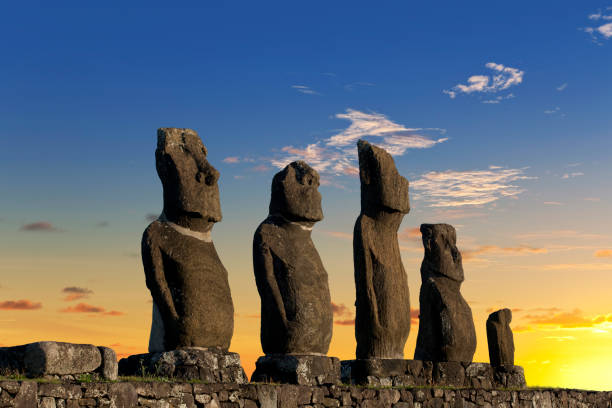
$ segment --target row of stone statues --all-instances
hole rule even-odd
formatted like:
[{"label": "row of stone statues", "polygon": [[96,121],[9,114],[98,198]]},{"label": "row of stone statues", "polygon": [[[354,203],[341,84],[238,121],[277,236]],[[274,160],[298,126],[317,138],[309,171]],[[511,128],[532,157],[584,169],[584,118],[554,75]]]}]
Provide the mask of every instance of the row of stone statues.
[{"label": "row of stone statues", "polygon": [[[197,347],[228,350],[232,336],[234,309],[226,271],[219,258],[210,236],[213,225],[221,220],[218,184],[219,173],[206,159],[207,152],[196,132],[189,129],[163,128],[159,129],[155,164],[163,186],[164,212],[145,230],[142,241],[142,256],[147,285],[153,297],[153,318],[149,346],[150,353]],[[253,263],[256,282],[261,301],[261,344],[266,357],[260,359],[255,375],[262,379],[277,379],[273,371],[287,364],[287,355],[296,360],[297,364],[337,366],[337,359],[325,357],[332,337],[333,315],[327,274],[311,238],[312,225],[323,219],[318,173],[305,162],[298,161],[289,164],[273,177],[269,214],[256,230],[253,241]],[[353,237],[356,302],[355,334],[357,342],[356,356],[358,360],[385,359],[404,359],[403,350],[410,331],[410,304],[407,277],[401,260],[397,232],[404,216],[409,210],[409,182],[398,173],[392,157],[384,150],[365,141],[358,141],[358,149],[361,190],[361,212],[356,222]],[[471,309],[459,291],[464,275],[454,227],[446,224],[423,224],[420,229],[426,253],[421,267],[420,320],[414,360],[471,362],[476,348],[476,338]],[[489,317],[487,329],[492,364],[513,365],[513,346],[509,311],[502,311]]]}]

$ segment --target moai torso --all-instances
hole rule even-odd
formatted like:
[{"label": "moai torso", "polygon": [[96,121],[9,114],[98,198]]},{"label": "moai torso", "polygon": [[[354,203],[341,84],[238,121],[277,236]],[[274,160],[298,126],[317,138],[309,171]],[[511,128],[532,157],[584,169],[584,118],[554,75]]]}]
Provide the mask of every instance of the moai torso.
[{"label": "moai torso", "polygon": [[317,190],[319,183],[318,174],[304,162],[293,162],[274,177],[269,217],[256,229],[253,244],[253,262],[257,286],[261,299],[261,336],[262,348],[266,354],[326,354],[331,340],[333,319],[327,274],[311,238],[312,225],[323,217],[320,205],[321,197]]},{"label": "moai torso", "polygon": [[361,185],[361,213],[355,225],[353,240],[356,293],[356,316],[355,331],[357,343],[356,355],[358,359],[381,358],[403,358],[403,350],[410,331],[410,311],[409,292],[406,274],[401,260],[397,234],[398,229],[404,216],[409,210],[408,181],[398,173],[392,158],[386,151],[361,140],[358,144]]},{"label": "moai torso", "polygon": [[158,147],[156,151],[157,170],[164,187],[164,211],[158,220],[152,222],[144,232],[142,242],[142,256],[147,285],[153,297],[153,320],[149,348],[150,352],[166,351],[184,347],[217,347],[228,350],[233,332],[233,306],[227,272],[220,260],[210,237],[212,226],[221,219],[217,181],[219,173],[206,161],[206,150],[196,133],[192,130],[171,128],[158,130]]},{"label": "moai torso", "polygon": [[418,360],[471,362],[476,348],[476,336],[471,309],[459,291],[464,278],[461,255],[456,246],[456,235],[455,230],[452,226],[445,224],[421,224],[421,231],[425,252],[421,268],[422,283],[419,298],[420,304],[419,329],[414,359]]}]

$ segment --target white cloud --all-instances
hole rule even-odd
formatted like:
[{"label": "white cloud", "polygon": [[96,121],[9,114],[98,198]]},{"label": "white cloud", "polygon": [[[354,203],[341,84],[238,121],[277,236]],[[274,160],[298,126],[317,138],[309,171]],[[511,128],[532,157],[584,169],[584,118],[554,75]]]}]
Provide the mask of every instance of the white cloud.
[{"label": "white cloud", "polygon": [[352,83],[351,83],[344,85],[344,89],[347,91],[352,91],[360,87],[371,87],[376,85],[374,83],[366,82],[354,82]]},{"label": "white cloud", "polygon": [[607,39],[608,38],[612,37],[612,23],[608,23],[597,28],[597,31],[603,36]]},{"label": "white cloud", "polygon": [[545,114],[550,114],[548,115],[558,113],[560,110],[560,108],[558,107],[553,108],[555,109],[549,109],[544,111]]},{"label": "white cloud", "polygon": [[[458,94],[485,93],[496,93],[504,91],[513,86],[519,85],[523,81],[524,71],[492,62],[488,62],[485,67],[495,72],[491,75],[472,75],[467,80],[467,84],[458,84],[447,90],[443,90],[443,93],[448,94],[451,99],[455,99]],[[499,103],[499,101],[515,96],[511,94],[500,98],[491,99],[483,103]]]},{"label": "white cloud", "polygon": [[580,176],[584,176],[584,173],[582,172],[574,172],[570,173],[566,173],[560,178],[565,179],[567,179],[576,177]]},{"label": "white cloud", "polygon": [[557,90],[561,92],[562,91],[566,89],[568,84],[566,83],[564,83],[562,84],[556,88]]},{"label": "white cloud", "polygon": [[[589,34],[593,42],[599,45],[602,45],[601,39],[606,40],[612,37],[612,22],[610,22],[597,26],[590,26],[581,29]],[[612,8],[609,7],[604,10],[606,11],[599,10],[595,13],[588,16],[589,19],[593,21],[597,21],[601,22],[606,21],[612,21],[612,12]]]},{"label": "white cloud", "polygon": [[320,94],[309,87],[308,86],[300,85],[292,85],[291,87],[299,92],[304,94],[315,95],[320,95]]},{"label": "white cloud", "polygon": [[478,206],[494,202],[503,197],[515,197],[525,190],[513,182],[534,178],[525,175],[525,169],[503,169],[493,166],[487,170],[458,171],[449,170],[441,172],[434,171],[424,174],[418,179],[411,182],[411,188],[417,192],[412,196],[417,200],[422,200],[428,202],[430,207],[447,207]]},{"label": "white cloud", "polygon": [[425,134],[432,133],[442,135],[447,131],[437,128],[410,128],[392,121],[382,114],[374,112],[367,113],[351,109],[347,109],[345,113],[336,114],[335,118],[349,120],[351,123],[347,128],[327,139],[310,144],[303,148],[291,146],[286,146],[281,149],[282,155],[271,160],[273,166],[280,168],[295,160],[305,160],[320,173],[327,173],[333,175],[358,175],[356,142],[360,139],[378,139],[373,142],[395,156],[401,156],[409,149],[417,149],[430,148],[447,140],[447,138],[430,138]]},{"label": "white cloud", "polygon": [[482,103],[487,104],[499,104],[502,100],[511,99],[515,97],[516,96],[512,93],[511,93],[507,95],[500,95],[492,99],[482,101]]}]

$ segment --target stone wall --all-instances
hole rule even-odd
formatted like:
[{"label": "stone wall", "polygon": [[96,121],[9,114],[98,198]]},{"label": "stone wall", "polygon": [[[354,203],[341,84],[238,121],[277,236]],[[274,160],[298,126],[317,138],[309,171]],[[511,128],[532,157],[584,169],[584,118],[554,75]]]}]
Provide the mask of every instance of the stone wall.
[{"label": "stone wall", "polygon": [[107,407],[126,408],[130,407],[233,408],[307,408],[347,407],[390,408],[404,408],[517,407],[521,408],[534,407],[550,408],[557,407],[577,408],[588,407],[612,407],[612,392],[594,392],[558,389],[502,390],[431,388],[368,388],[352,386],[324,386],[318,387],[287,385],[239,384],[203,384],[152,382],[47,383],[31,381],[0,381],[0,407],[34,408],[38,407],[51,408]]}]

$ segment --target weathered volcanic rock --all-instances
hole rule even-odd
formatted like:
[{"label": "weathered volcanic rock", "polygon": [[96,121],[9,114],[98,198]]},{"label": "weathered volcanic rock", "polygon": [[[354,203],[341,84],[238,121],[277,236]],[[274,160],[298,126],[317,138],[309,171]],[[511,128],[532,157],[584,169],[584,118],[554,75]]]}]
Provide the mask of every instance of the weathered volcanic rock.
[{"label": "weathered volcanic rock", "polygon": [[327,274],[311,238],[311,231],[314,224],[323,218],[321,206],[321,196],[318,191],[319,179],[318,173],[304,162],[298,161],[290,164],[274,176],[268,218],[262,222],[254,234],[253,247],[253,263],[257,287],[261,298],[261,340],[263,351],[267,354],[326,354],[331,340],[333,320],[331,301]]},{"label": "weathered volcanic rock", "polygon": [[146,278],[146,283],[153,297],[153,320],[149,346],[149,351],[156,352],[185,347],[218,347],[227,350],[233,334],[234,314],[227,272],[220,260],[210,236],[210,232],[214,224],[222,219],[217,181],[220,173],[206,160],[207,151],[196,132],[189,129],[163,128],[158,130],[158,142],[156,152],[156,167],[163,186],[164,207],[162,215],[145,230],[142,240],[142,257]]},{"label": "weathered volcanic rock", "polygon": [[410,329],[410,311],[409,292],[406,273],[402,264],[397,236],[397,232],[403,218],[409,211],[408,181],[398,173],[392,157],[382,149],[360,140],[358,146],[361,188],[361,212],[355,224],[353,239],[355,280],[356,286],[356,318],[355,331],[357,343],[356,355],[358,359],[385,358],[403,359],[403,351]]},{"label": "weathered volcanic rock", "polygon": [[199,380],[211,383],[246,383],[248,380],[240,362],[240,356],[236,353],[229,352],[218,348],[210,348],[189,347],[181,349],[164,352],[132,355],[119,361],[119,373],[123,376],[145,376],[149,375],[176,378],[184,380]]},{"label": "weathered volcanic rock", "polygon": [[116,354],[114,350],[107,347],[97,347],[101,355],[101,364],[98,370],[102,374],[103,378],[111,380],[117,380],[118,370],[118,365],[117,358]]},{"label": "weathered volcanic rock", "polygon": [[487,320],[486,325],[490,363],[494,366],[500,366],[505,365],[514,366],[514,352],[515,350],[512,331],[510,327],[510,323],[512,319],[512,312],[508,309],[502,309],[490,314]]},{"label": "weathered volcanic rock", "polygon": [[340,362],[338,358],[332,357],[313,355],[267,355],[259,358],[256,363],[256,369],[251,378],[251,382],[262,382],[266,383],[273,382],[287,383],[301,385],[309,385],[340,384]]},{"label": "weathered volcanic rock", "polygon": [[471,309],[460,293],[460,287],[464,277],[461,255],[456,246],[456,236],[455,229],[449,224],[422,224],[420,228],[425,249],[425,254],[421,269],[422,283],[420,293],[420,321],[415,354],[415,359],[420,360],[466,362],[471,362],[476,348],[476,337]]},{"label": "weathered volcanic rock", "polygon": [[50,341],[43,341],[17,346],[0,348],[0,375],[26,375],[30,377],[47,377],[67,379],[73,379],[74,375],[89,374],[109,380],[117,380],[117,367],[116,354],[112,349],[104,347],[98,347],[88,344],[79,344]]},{"label": "weathered volcanic rock", "polygon": [[100,366],[102,361],[101,354],[96,346],[88,344],[77,344],[47,341],[32,343],[27,345],[24,355],[24,360],[26,372],[29,377],[41,377],[44,375],[64,375],[93,372]]}]

